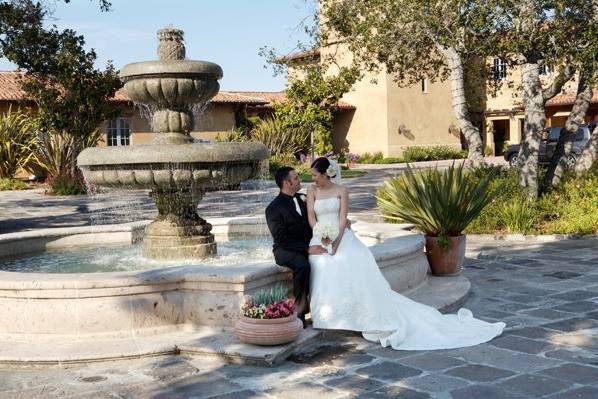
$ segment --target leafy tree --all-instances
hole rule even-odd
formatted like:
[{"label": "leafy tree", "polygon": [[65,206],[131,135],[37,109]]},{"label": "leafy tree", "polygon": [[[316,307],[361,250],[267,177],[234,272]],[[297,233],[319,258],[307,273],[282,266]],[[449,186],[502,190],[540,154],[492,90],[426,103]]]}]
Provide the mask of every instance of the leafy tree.
[{"label": "leafy tree", "polygon": [[498,30],[493,16],[496,11],[496,1],[430,0],[322,0],[322,41],[326,46],[339,44],[348,48],[353,56],[353,62],[366,70],[374,72],[385,70],[394,77],[399,86],[408,87],[426,78],[432,81],[450,79],[453,111],[469,148],[468,158],[476,162],[483,161],[483,146],[480,131],[472,116],[472,98],[468,98],[467,81],[477,81],[484,85],[485,69],[473,60],[482,59],[487,55]]},{"label": "leafy tree", "polygon": [[[25,71],[21,84],[29,99],[37,105],[39,128],[46,134],[58,135],[62,138],[60,142],[68,145],[70,175],[74,177],[76,173],[76,157],[85,146],[95,145],[98,137],[97,127],[104,120],[114,115],[116,110],[108,101],[122,84],[114,67],[109,63],[104,71],[95,69],[94,64],[97,57],[94,50],[88,51],[84,49],[84,38],[71,29],[59,30],[55,27],[45,28],[43,24],[48,12],[42,3],[29,0],[21,1],[5,1],[0,3],[0,50],[2,55]],[[100,6],[103,10],[109,9],[110,3],[104,0],[99,0]],[[88,139],[96,137],[95,142]]]},{"label": "leafy tree", "polygon": [[305,76],[290,81],[286,91],[286,101],[275,104],[275,115],[283,121],[290,128],[309,128],[313,133],[315,151],[319,154],[325,154],[333,149],[332,136],[333,123],[335,115],[338,111],[338,103],[341,97],[349,91],[359,76],[359,72],[354,68],[340,68],[336,75],[326,75],[318,65],[307,67]]}]

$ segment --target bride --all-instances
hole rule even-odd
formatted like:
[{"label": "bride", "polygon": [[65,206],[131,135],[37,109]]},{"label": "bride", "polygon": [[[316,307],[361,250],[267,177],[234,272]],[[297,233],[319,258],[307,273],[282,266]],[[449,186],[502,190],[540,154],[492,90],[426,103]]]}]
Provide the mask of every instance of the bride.
[{"label": "bride", "polygon": [[338,172],[326,157],[320,157],[313,162],[311,172],[314,184],[307,189],[307,206],[309,222],[315,232],[309,246],[321,245],[328,249],[327,253],[309,256],[311,268],[311,315],[314,328],[360,331],[365,339],[374,342],[380,342],[382,346],[403,350],[419,350],[446,349],[471,346],[486,342],[501,334],[506,323],[488,323],[475,318],[468,309],[460,309],[457,314],[444,315],[435,309],[411,300],[393,291],[381,272],[371,252],[346,226],[348,207],[348,189],[331,181]]}]

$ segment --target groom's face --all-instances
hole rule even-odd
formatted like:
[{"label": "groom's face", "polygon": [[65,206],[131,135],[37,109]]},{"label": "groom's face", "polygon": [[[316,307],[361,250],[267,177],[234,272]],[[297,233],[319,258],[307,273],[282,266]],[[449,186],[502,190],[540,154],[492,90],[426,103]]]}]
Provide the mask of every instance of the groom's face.
[{"label": "groom's face", "polygon": [[290,171],[288,177],[286,181],[289,185],[289,191],[291,191],[295,193],[299,191],[301,187],[301,184],[300,179],[298,175],[295,170],[291,170],[293,171]]}]

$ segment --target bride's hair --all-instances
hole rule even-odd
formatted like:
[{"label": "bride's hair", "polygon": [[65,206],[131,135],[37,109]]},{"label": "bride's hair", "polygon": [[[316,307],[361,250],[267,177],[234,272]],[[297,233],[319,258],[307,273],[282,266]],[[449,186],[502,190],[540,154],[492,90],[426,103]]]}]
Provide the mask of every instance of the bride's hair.
[{"label": "bride's hair", "polygon": [[320,157],[316,159],[315,159],[311,165],[311,168],[315,169],[320,173],[326,175],[331,178],[333,178],[337,175],[331,176],[330,175],[326,173],[331,165],[331,164],[328,158],[324,157]]}]

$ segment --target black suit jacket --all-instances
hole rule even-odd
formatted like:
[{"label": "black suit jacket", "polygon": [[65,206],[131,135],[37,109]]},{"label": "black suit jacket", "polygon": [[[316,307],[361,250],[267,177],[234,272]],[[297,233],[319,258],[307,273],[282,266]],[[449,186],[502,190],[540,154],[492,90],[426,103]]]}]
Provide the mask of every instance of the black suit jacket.
[{"label": "black suit jacket", "polygon": [[306,204],[298,193],[295,196],[302,212],[301,216],[296,210],[295,205],[292,197],[281,192],[266,208],[266,221],[274,241],[273,250],[276,257],[277,250],[281,249],[299,252],[306,253],[312,236],[312,230],[308,221]]}]

